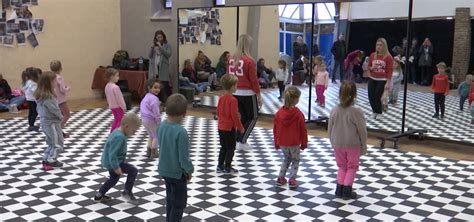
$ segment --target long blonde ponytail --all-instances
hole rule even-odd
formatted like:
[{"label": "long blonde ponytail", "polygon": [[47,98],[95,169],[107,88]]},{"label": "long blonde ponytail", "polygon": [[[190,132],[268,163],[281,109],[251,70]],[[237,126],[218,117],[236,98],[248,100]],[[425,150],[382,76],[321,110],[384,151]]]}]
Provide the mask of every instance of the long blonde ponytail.
[{"label": "long blonde ponytail", "polygon": [[251,58],[254,59],[251,56],[250,51],[252,43],[253,40],[251,36],[247,34],[244,34],[239,36],[239,41],[238,39],[237,47],[236,51],[234,55],[235,64],[236,68],[239,64],[239,62],[238,62],[241,58],[242,56],[246,56]]}]

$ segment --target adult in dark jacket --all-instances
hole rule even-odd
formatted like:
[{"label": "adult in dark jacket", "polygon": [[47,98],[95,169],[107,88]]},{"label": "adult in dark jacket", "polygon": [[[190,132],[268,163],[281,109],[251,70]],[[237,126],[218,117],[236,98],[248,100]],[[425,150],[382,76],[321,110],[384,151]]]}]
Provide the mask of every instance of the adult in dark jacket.
[{"label": "adult in dark jacket", "polygon": [[296,61],[301,58],[301,56],[309,57],[308,56],[308,48],[306,44],[305,42],[304,44],[303,38],[302,36],[298,36],[296,40],[293,44],[293,61]]},{"label": "adult in dark jacket", "polygon": [[[418,57],[418,45],[417,47],[418,42],[417,38],[413,38],[412,40],[411,47],[409,50],[408,54],[408,58],[406,58],[407,64],[409,64],[409,72],[407,77],[407,81],[412,84],[417,83],[419,83],[419,79],[421,79],[417,76],[416,69],[416,64],[419,58]],[[407,41],[405,37],[403,40],[403,56],[405,56],[405,52],[407,47]]]},{"label": "adult in dark jacket", "polygon": [[17,108],[26,101],[24,96],[16,96],[12,95],[12,91],[11,88],[8,83],[4,78],[3,80],[3,76],[0,72],[0,112],[9,111],[10,106],[15,105]]},{"label": "adult in dark jacket", "polygon": [[271,69],[273,68],[267,68],[265,65],[265,60],[262,58],[260,58],[257,63],[257,74],[258,78],[262,78],[266,81],[265,82],[266,87],[272,87],[273,89],[272,81],[275,77],[275,72]]},{"label": "adult in dark jacket", "polygon": [[313,43],[315,44],[312,46],[312,54],[313,58],[321,54],[320,53],[319,47],[317,43]]},{"label": "adult in dark jacket", "polygon": [[344,78],[343,75],[343,66],[345,57],[347,52],[346,49],[346,44],[344,38],[344,34],[340,34],[338,38],[338,41],[334,42],[334,43],[331,49],[331,53],[333,54],[334,58],[334,66],[332,74],[332,82],[335,83],[336,81],[336,72],[339,71],[340,78],[341,82],[342,82]]},{"label": "adult in dark jacket", "polygon": [[426,86],[431,84],[432,74],[430,71],[432,65],[433,47],[429,38],[425,38],[425,39],[421,47],[419,48],[418,53],[419,54],[418,65],[420,67],[421,71],[421,84]]},{"label": "adult in dark jacket", "polygon": [[297,60],[293,63],[293,75],[295,75],[299,76],[301,81],[304,82],[309,83],[309,69],[310,71],[309,65],[309,61],[307,57],[301,56],[301,58]]}]

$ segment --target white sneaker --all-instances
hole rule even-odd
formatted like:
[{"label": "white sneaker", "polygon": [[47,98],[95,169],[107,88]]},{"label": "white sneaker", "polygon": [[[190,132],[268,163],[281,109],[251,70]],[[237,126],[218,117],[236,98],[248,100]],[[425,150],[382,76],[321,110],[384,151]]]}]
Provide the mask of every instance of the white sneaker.
[{"label": "white sneaker", "polygon": [[243,150],[243,146],[242,148],[243,144],[239,142],[237,142],[236,145],[236,150]]},{"label": "white sneaker", "polygon": [[247,143],[241,143],[241,149],[245,151],[247,151],[252,150],[252,146]]}]

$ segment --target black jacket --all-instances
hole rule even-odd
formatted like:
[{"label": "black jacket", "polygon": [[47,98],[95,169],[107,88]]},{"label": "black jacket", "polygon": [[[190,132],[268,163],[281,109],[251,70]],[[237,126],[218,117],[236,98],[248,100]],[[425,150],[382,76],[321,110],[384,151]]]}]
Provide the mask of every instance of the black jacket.
[{"label": "black jacket", "polygon": [[333,54],[335,59],[339,61],[343,61],[345,58],[347,52],[346,50],[346,46],[345,41],[335,41],[331,49],[331,53]]},{"label": "black jacket", "polygon": [[301,58],[301,55],[305,55],[303,56],[308,57],[308,49],[306,44],[304,43],[301,45],[296,42],[294,42],[293,45],[293,61],[295,61]]},{"label": "black jacket", "polygon": [[320,52],[319,48],[317,44],[314,44],[312,48],[312,56],[316,56],[320,55]]},{"label": "black jacket", "polygon": [[1,79],[3,80],[0,80],[0,99],[11,99],[13,97],[12,94],[11,88],[8,83],[5,79]]}]

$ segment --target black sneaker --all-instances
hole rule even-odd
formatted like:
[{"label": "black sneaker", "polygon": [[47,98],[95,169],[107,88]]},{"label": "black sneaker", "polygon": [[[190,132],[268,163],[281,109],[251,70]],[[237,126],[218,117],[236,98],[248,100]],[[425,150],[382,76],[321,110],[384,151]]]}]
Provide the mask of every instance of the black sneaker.
[{"label": "black sneaker", "polygon": [[28,131],[32,132],[33,131],[38,131],[39,129],[39,127],[37,126],[29,126],[28,129]]},{"label": "black sneaker", "polygon": [[136,205],[138,205],[138,199],[134,197],[133,193],[132,193],[128,191],[123,191],[122,194],[122,198],[126,199],[125,200],[131,204]]},{"label": "black sneaker", "polygon": [[217,166],[216,171],[216,173],[224,173],[224,171],[225,171],[223,167]]},{"label": "black sneaker", "polygon": [[437,118],[435,119],[439,118],[439,115],[438,114],[434,114],[432,117],[433,118]]},{"label": "black sneaker", "polygon": [[238,170],[234,168],[230,167],[231,168],[226,168],[224,171],[225,174],[234,174],[238,173]]},{"label": "black sneaker", "polygon": [[50,162],[49,164],[53,167],[62,167],[63,165],[63,163],[59,161],[54,161],[56,162]]},{"label": "black sneaker", "polygon": [[111,200],[112,198],[110,196],[106,195],[100,195],[99,197],[97,193],[94,197],[94,201],[100,203],[105,203]]}]

